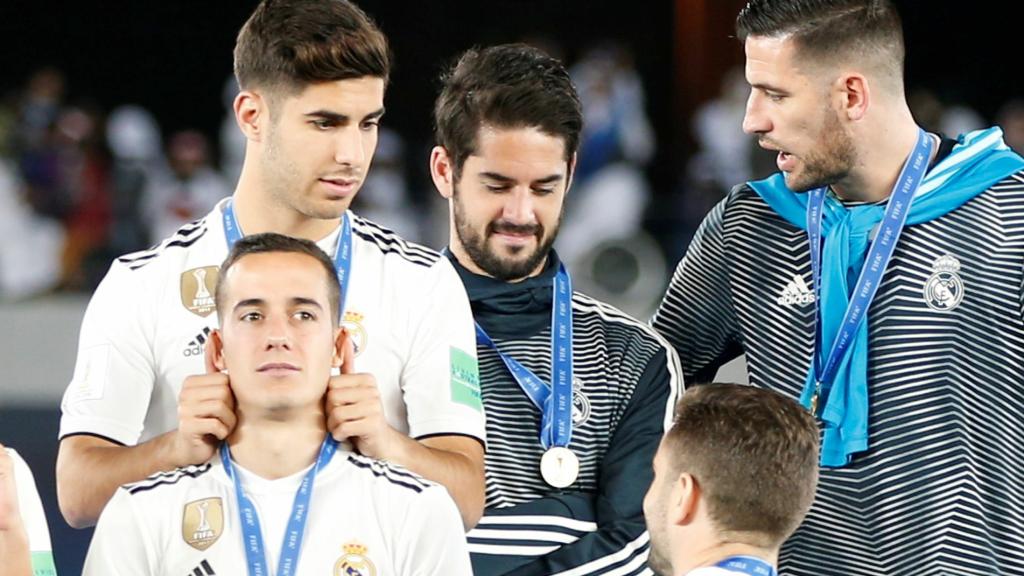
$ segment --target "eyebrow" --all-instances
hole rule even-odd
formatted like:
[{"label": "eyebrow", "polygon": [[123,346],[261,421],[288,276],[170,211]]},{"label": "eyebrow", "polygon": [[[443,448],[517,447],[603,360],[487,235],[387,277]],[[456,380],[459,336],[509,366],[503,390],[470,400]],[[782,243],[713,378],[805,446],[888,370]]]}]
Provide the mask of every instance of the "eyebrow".
[{"label": "eyebrow", "polygon": [[[314,299],[303,297],[294,297],[289,300],[290,306],[295,306],[306,305],[314,307],[320,310],[324,310],[319,302]],[[241,308],[250,307],[258,307],[266,305],[266,300],[259,298],[251,298],[239,301],[234,307],[236,311]]]},{"label": "eyebrow", "polygon": [[768,91],[777,93],[785,95],[789,95],[789,91],[783,89],[778,87],[767,84],[761,83],[753,83],[749,85],[755,89],[763,91]]},{"label": "eyebrow", "polygon": [[[338,113],[327,110],[321,109],[306,113],[304,116],[308,118],[317,118],[330,121],[339,124],[347,123],[351,118],[347,115]],[[366,115],[362,121],[372,120],[376,120],[382,117],[385,113],[385,108],[383,107]]]},{"label": "eyebrow", "polygon": [[[515,182],[513,178],[494,172],[482,172],[478,174],[481,178],[484,178],[507,184]],[[554,174],[532,181],[531,184],[551,184],[556,183],[564,179],[563,175],[559,174]]]}]

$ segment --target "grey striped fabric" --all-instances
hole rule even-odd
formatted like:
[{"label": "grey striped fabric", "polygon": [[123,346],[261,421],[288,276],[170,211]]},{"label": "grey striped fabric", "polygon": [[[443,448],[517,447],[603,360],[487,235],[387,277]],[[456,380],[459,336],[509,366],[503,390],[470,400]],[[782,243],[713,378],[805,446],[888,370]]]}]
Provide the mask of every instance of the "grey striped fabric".
[{"label": "grey striped fabric", "polygon": [[[781,575],[872,575],[940,576],[1024,574],[1024,176],[1018,172],[946,216],[905,229],[869,313],[869,450],[841,469],[823,469],[816,501],[804,524],[782,549]],[[784,222],[747,186],[735,188],[708,216],[675,273],[666,296],[651,323],[677,348],[687,381],[708,381],[722,363],[745,351],[751,383],[799,397],[808,368],[813,345],[814,303],[803,288],[812,284],[806,233]]]}]

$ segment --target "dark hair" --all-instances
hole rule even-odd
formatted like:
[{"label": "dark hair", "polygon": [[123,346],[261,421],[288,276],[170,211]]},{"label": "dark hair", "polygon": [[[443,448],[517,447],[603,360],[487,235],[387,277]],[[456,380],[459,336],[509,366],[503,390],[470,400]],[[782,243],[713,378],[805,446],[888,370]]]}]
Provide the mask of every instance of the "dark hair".
[{"label": "dark hair", "polygon": [[889,0],[750,0],[736,18],[737,37],[743,42],[749,36],[791,36],[803,59],[807,58],[817,62],[829,62],[836,58],[849,58],[862,62],[872,58],[883,74],[902,83],[905,51],[901,20],[898,13]]},{"label": "dark hair", "polygon": [[333,325],[337,326],[340,320],[340,285],[334,265],[330,258],[312,241],[287,236],[275,233],[261,233],[243,237],[234,243],[227,257],[220,267],[215,289],[215,300],[219,316],[223,311],[222,305],[225,279],[230,268],[246,256],[254,254],[281,253],[291,253],[307,255],[317,260],[324,269],[327,278],[328,296]]},{"label": "dark hair", "polygon": [[776,392],[749,386],[716,383],[695,386],[684,393],[677,405],[674,422],[665,439],[668,467],[674,477],[682,473],[692,474],[701,489],[711,518],[718,532],[748,534],[759,540],[749,543],[766,547],[779,546],[799,525],[813,501],[817,482],[819,434],[814,417],[794,400]]},{"label": "dark hair", "polygon": [[369,17],[355,5],[345,0],[263,0],[240,30],[234,51],[234,72],[240,88],[244,90],[256,87],[293,94],[314,83],[358,78],[366,76],[388,79],[390,68],[390,56],[386,38]]},{"label": "dark hair", "polygon": [[466,51],[451,68],[442,75],[442,88],[434,107],[435,143],[445,148],[453,163],[454,175],[457,180],[466,158],[475,152],[480,126],[489,125],[499,128],[516,128],[535,127],[549,135],[563,138],[567,162],[577,150],[583,121],[580,100],[567,71],[561,63],[538,49],[524,44],[510,44]]}]

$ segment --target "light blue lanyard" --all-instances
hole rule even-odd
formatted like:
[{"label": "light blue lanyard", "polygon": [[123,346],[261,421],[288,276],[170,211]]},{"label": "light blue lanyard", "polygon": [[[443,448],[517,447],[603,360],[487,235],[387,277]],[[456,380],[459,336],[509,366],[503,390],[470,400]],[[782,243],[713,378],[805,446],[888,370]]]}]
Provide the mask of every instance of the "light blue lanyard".
[{"label": "light blue lanyard", "polygon": [[877,234],[870,248],[843,318],[842,323],[823,368],[819,356],[822,344],[820,273],[821,269],[822,213],[828,187],[822,187],[811,190],[807,214],[807,229],[817,309],[813,363],[816,386],[811,409],[816,411],[818,398],[823,385],[831,385],[842,360],[850,349],[860,325],[864,321],[905,224],[916,191],[924,177],[931,154],[932,140],[923,129],[919,129],[918,139],[914,149],[904,165],[889,200]]},{"label": "light blue lanyard", "polygon": [[552,334],[551,356],[552,360],[552,383],[550,387],[516,360],[502,353],[480,326],[476,325],[477,343],[487,346],[495,350],[519,385],[538,409],[542,411],[542,425],[540,433],[540,442],[545,451],[553,446],[566,447],[570,443],[572,431],[572,293],[571,280],[564,266],[560,264],[553,283]]},{"label": "light blue lanyard", "polygon": [[777,572],[772,565],[758,558],[750,556],[732,556],[720,562],[715,566],[729,570],[736,571],[753,576],[776,576]]},{"label": "light blue lanyard", "polygon": [[[338,240],[334,257],[335,268],[341,289],[339,311],[343,321],[349,283],[347,281],[351,271],[351,260],[352,238],[351,225],[347,212],[342,219],[342,227]],[[223,209],[223,223],[229,251],[235,243],[242,238],[243,234],[234,214],[232,200],[229,199]]]},{"label": "light blue lanyard", "polygon": [[[327,466],[335,454],[338,443],[328,435],[323,442],[316,463],[305,475],[294,499],[291,517],[287,525],[278,565],[276,576],[293,576],[296,572],[316,474]],[[223,443],[220,448],[220,454],[225,471],[234,483],[243,534],[243,544],[247,558],[248,572],[250,576],[269,576],[265,551],[258,513],[250,500],[243,490],[239,476],[234,468],[227,443]]]}]

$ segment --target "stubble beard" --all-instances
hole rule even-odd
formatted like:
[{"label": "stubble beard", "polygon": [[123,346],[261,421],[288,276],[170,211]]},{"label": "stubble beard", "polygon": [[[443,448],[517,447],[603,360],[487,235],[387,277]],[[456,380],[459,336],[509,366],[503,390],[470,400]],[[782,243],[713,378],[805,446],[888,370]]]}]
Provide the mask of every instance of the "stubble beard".
[{"label": "stubble beard", "polygon": [[809,152],[802,159],[803,171],[800,175],[786,174],[786,184],[793,192],[805,192],[818,188],[835,184],[847,178],[856,162],[856,151],[852,139],[843,127],[835,113],[826,109],[825,121],[821,132],[822,136],[817,149]]}]

